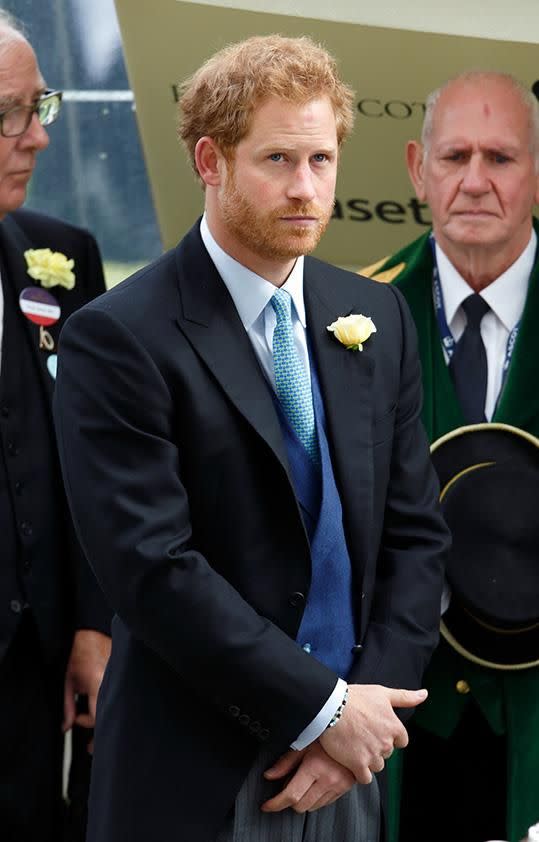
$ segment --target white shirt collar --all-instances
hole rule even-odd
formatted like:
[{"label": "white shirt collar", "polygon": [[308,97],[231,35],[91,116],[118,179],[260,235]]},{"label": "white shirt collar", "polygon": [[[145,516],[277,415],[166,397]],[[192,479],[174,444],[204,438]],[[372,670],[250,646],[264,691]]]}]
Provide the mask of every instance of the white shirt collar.
[{"label": "white shirt collar", "polygon": [[[529,243],[514,263],[500,276],[480,293],[507,330],[511,331],[521,317],[524,308],[529,279],[533,268],[537,242],[537,237],[533,228]],[[465,298],[471,294],[471,288],[461,276],[436,242],[436,258],[444,302],[447,324],[451,329],[451,323]]]},{"label": "white shirt collar", "polygon": [[[264,310],[276,290],[275,285],[253,272],[226,253],[215,240],[211,233],[204,213],[200,226],[201,237],[206,248],[233,300],[244,327],[248,331]],[[290,274],[282,288],[290,294],[299,320],[304,328],[306,327],[306,317],[303,290],[303,273],[304,257],[299,256]]]}]

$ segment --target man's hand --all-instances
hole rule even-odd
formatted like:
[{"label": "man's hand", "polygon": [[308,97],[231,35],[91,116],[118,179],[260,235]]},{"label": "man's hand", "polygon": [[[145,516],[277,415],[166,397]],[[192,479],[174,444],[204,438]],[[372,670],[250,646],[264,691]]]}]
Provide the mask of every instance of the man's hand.
[{"label": "man's hand", "polygon": [[328,755],[351,771],[357,781],[363,785],[372,782],[372,773],[381,771],[384,767],[384,762],[392,753],[394,748],[404,748],[408,743],[408,736],[406,730],[394,712],[393,708],[408,708],[415,707],[427,698],[427,690],[413,691],[387,688],[379,685],[349,685],[348,699],[341,718],[335,727],[325,730],[318,740]]},{"label": "man's hand", "polygon": [[[110,653],[111,645],[111,638],[94,630],[79,630],[75,634],[65,676],[64,695],[64,715],[63,728],[64,732],[69,730],[75,723],[85,728],[93,728],[95,724],[96,704],[97,696]],[[88,714],[76,714],[76,699],[77,695],[86,695],[88,699]]]},{"label": "man's hand", "polygon": [[284,755],[269,769],[264,774],[268,780],[277,780],[289,774],[296,768],[296,772],[279,794],[263,804],[261,808],[264,812],[278,812],[290,807],[298,813],[313,811],[330,804],[350,789],[356,782],[354,776],[350,771],[330,757],[324,750],[319,742],[315,742],[302,751],[289,751]]}]

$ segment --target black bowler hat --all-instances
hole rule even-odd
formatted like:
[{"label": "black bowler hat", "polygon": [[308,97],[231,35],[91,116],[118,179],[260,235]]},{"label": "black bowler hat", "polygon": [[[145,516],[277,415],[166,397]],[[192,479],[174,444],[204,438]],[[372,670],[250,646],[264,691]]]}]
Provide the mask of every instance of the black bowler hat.
[{"label": "black bowler hat", "polygon": [[518,428],[499,423],[485,423],[458,428],[437,440],[431,447],[432,459],[440,480],[442,511],[454,538],[446,573],[452,594],[450,604],[441,621],[441,634],[455,650],[471,661],[493,669],[518,670],[539,665],[539,439]]}]

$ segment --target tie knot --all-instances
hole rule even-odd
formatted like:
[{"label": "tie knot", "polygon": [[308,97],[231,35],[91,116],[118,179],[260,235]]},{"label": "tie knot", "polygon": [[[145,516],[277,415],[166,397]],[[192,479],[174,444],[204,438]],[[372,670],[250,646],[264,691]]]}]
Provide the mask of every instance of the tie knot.
[{"label": "tie knot", "polygon": [[271,303],[276,315],[278,321],[286,318],[289,322],[291,318],[291,304],[292,302],[289,293],[281,289],[277,289],[271,299]]},{"label": "tie knot", "polygon": [[462,303],[462,307],[467,316],[468,324],[473,328],[478,328],[484,315],[485,315],[490,308],[488,303],[477,293],[473,293],[466,298]]}]

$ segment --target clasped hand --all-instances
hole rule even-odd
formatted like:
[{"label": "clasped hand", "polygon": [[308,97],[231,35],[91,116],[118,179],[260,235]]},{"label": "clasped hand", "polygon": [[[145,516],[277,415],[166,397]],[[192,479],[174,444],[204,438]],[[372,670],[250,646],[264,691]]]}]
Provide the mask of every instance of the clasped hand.
[{"label": "clasped hand", "polygon": [[267,780],[278,780],[296,771],[279,794],[261,805],[264,812],[278,812],[290,807],[299,813],[316,810],[330,804],[352,788],[355,783],[368,784],[372,781],[372,774],[381,771],[395,748],[404,748],[408,743],[407,731],[394,712],[394,708],[413,708],[426,699],[426,690],[411,691],[387,688],[380,685],[349,685],[348,701],[343,714],[336,726],[323,732],[319,739],[302,751],[289,751],[264,773]]}]

